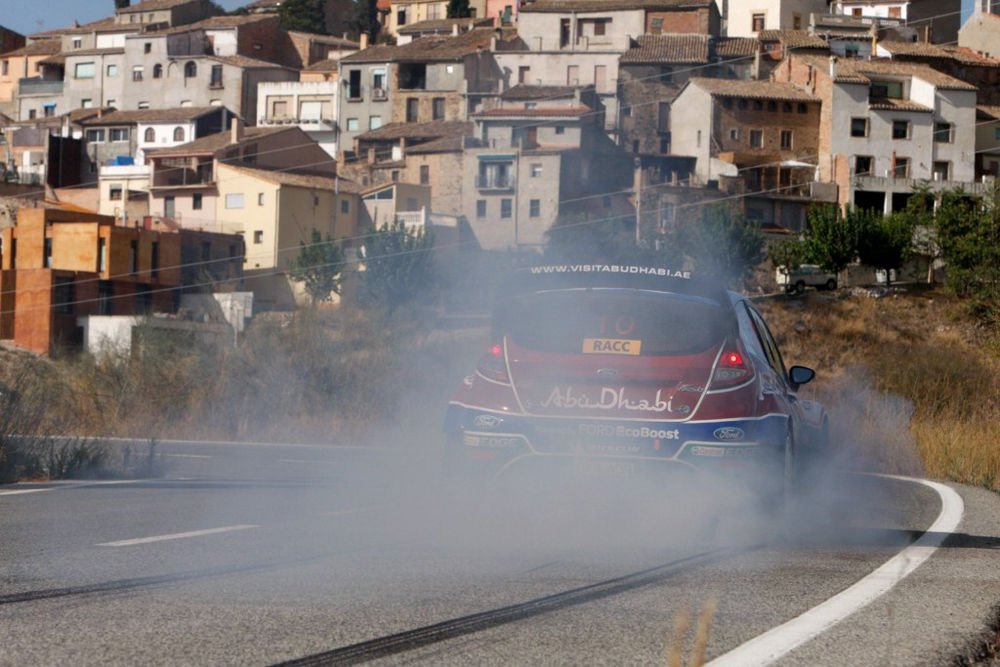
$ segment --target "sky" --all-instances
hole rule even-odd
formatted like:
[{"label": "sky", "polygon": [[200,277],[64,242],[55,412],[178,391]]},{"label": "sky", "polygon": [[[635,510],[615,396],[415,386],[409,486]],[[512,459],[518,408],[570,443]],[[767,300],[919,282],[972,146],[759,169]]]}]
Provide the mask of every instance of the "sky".
[{"label": "sky", "polygon": [[[76,20],[82,24],[114,15],[114,0],[0,0],[0,25],[23,34],[29,34],[45,30],[69,26]],[[250,0],[217,0],[218,4],[227,10],[231,10],[246,4]]]}]

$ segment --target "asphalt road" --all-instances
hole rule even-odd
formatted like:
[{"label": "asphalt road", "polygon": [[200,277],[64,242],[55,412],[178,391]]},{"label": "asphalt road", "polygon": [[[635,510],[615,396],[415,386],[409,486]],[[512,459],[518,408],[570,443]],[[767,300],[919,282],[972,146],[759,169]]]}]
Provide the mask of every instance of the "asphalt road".
[{"label": "asphalt road", "polygon": [[[953,535],[925,532],[948,508],[937,490],[912,481],[831,472],[814,485],[789,525],[766,519],[748,507],[744,498],[711,488],[667,495],[620,480],[553,481],[541,491],[479,500],[443,493],[427,456],[401,456],[398,450],[166,442],[156,452],[167,467],[164,479],[111,483],[24,484],[0,487],[0,665],[291,664],[665,664],[673,653],[692,661],[700,635],[706,658],[746,665],[764,653],[736,653],[760,636],[787,643],[775,665],[939,665],[975,650],[995,619],[1000,596],[1000,498],[982,490],[956,487],[963,511]],[[855,611],[842,600],[860,581],[873,601]],[[807,622],[820,616],[825,618],[818,633]]]}]

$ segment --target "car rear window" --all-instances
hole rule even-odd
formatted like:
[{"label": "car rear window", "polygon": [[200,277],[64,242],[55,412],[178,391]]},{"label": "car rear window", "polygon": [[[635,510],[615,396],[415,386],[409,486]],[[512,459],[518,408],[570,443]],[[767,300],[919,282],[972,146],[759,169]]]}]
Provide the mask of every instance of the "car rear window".
[{"label": "car rear window", "polygon": [[[513,298],[498,310],[495,326],[499,334],[505,335],[517,345],[533,350],[562,353],[602,352],[648,356],[681,355],[698,353],[720,344],[730,330],[724,309],[703,300],[678,295],[615,289],[591,289],[542,292]],[[630,341],[630,346],[623,346],[622,341]]]}]

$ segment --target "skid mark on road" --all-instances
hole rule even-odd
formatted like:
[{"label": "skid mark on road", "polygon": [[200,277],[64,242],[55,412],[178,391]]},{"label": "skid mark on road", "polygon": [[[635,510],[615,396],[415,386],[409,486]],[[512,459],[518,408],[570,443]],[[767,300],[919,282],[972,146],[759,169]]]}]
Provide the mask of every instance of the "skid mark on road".
[{"label": "skid mark on road", "polygon": [[129,546],[173,540],[192,538],[216,534],[259,528],[259,525],[244,524],[238,525],[192,531],[116,541],[97,544],[96,546],[113,547],[120,547]]},{"label": "skid mark on road", "polygon": [[836,625],[889,591],[926,561],[958,527],[964,515],[964,504],[961,495],[946,485],[926,480],[887,475],[877,476],[924,485],[934,490],[940,496],[942,507],[939,516],[921,537],[877,569],[844,591],[797,617],[739,646],[731,651],[708,663],[706,667],[744,667],[769,665]]}]

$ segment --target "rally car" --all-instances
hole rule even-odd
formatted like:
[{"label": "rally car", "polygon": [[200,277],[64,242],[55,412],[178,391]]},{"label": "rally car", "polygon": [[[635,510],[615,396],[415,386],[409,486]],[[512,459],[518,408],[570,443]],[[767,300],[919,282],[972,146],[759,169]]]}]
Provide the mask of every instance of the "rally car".
[{"label": "rally car", "polygon": [[820,404],[799,399],[795,390],[815,377],[814,371],[798,365],[787,370],[778,347],[761,314],[748,299],[711,282],[696,279],[690,272],[650,266],[572,264],[537,266],[517,272],[504,286],[494,314],[491,341],[474,371],[464,379],[447,408],[445,458],[449,474],[469,478],[504,476],[547,465],[577,470],[606,468],[623,474],[661,469],[753,479],[765,497],[786,499],[807,448],[823,447],[828,420]]}]

